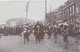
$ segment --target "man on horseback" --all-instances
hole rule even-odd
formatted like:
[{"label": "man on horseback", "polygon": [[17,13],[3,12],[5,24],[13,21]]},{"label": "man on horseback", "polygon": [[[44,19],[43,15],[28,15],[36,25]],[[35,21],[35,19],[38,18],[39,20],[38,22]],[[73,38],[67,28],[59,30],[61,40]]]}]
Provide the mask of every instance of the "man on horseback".
[{"label": "man on horseback", "polygon": [[34,28],[34,34],[36,38],[36,43],[39,42],[40,44],[41,38],[41,26],[39,22],[38,21]]}]

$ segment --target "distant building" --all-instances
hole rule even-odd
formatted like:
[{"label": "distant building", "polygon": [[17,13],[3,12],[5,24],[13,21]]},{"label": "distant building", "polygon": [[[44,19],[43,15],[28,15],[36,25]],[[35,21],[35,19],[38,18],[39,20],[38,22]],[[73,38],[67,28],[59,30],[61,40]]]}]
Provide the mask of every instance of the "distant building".
[{"label": "distant building", "polygon": [[11,19],[7,21],[6,22],[6,26],[9,27],[16,27],[17,25],[17,23],[15,19]]},{"label": "distant building", "polygon": [[[51,22],[51,18],[53,22],[55,20],[57,22],[57,21],[67,21],[68,23],[75,23],[77,22],[80,23],[80,20],[79,20],[80,19],[80,0],[68,0],[64,3],[65,4],[55,9],[54,11],[47,13],[48,16],[47,16],[47,18],[46,17],[47,21],[49,21],[49,24]],[[54,15],[50,18],[51,15]],[[52,18],[53,18],[53,19]]]},{"label": "distant building", "polygon": [[75,10],[75,2],[71,0],[67,0],[69,1],[65,2],[65,4],[62,10],[62,16],[64,21],[66,18],[67,22],[71,23],[74,22],[75,22],[75,17],[76,19],[75,13],[76,15]]},{"label": "distant building", "polygon": [[62,15],[65,20],[66,18],[69,23],[73,22],[76,23],[76,22],[80,23],[77,19],[79,19],[80,17],[80,0],[67,0],[67,2],[65,2],[65,4],[62,10]]},{"label": "distant building", "polygon": [[76,7],[76,20],[79,24],[80,22],[80,0],[75,0],[76,4],[75,3]]},{"label": "distant building", "polygon": [[14,27],[26,24],[27,23],[31,25],[33,22],[34,24],[34,21],[29,19],[25,20],[25,17],[24,19],[20,18],[16,18],[14,19],[10,19],[7,21],[6,22],[6,26],[9,27]]},{"label": "distant building", "polygon": [[52,11],[48,13],[47,14],[47,18],[46,16],[47,23],[55,24],[53,23],[57,22],[61,22],[62,20],[62,9],[61,11],[62,7],[61,5],[60,7],[59,7]]},{"label": "distant building", "polygon": [[0,28],[4,29],[3,28],[7,25],[4,24],[0,24]]}]

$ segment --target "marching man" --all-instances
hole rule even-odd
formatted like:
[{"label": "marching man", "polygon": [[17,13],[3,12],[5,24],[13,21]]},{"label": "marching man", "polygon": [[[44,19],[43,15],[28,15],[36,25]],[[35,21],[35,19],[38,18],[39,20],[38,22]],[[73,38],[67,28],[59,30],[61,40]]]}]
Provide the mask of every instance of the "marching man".
[{"label": "marching man", "polygon": [[23,36],[24,34],[24,44],[26,44],[26,39],[28,43],[30,39],[29,38],[30,34],[30,30],[28,29],[28,25],[27,27],[24,27]]},{"label": "marching man", "polygon": [[57,43],[57,35],[58,31],[58,27],[55,23],[53,31],[54,33],[54,39],[55,39],[54,43]]}]

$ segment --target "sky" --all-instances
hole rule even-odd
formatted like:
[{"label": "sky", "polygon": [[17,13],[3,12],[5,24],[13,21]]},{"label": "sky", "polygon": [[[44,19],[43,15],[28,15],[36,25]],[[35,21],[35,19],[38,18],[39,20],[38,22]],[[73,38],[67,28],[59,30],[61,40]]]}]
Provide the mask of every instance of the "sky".
[{"label": "sky", "polygon": [[[26,18],[26,8],[27,2],[28,0],[0,0],[0,24],[5,24],[7,20],[15,18],[25,18],[36,20],[34,21],[40,20],[44,20],[45,16],[45,1],[44,3],[45,0],[29,0],[30,1],[29,4],[28,13]],[[51,11],[50,10],[50,6],[51,8],[51,10],[53,10],[60,6],[64,4],[64,2],[68,1],[66,0],[46,0],[47,1],[47,12]]]}]

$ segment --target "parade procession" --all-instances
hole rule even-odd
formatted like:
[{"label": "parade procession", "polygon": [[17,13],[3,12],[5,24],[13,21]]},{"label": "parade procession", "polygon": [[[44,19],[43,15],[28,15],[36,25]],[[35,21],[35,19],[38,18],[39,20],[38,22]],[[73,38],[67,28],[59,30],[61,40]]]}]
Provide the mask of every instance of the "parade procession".
[{"label": "parade procession", "polygon": [[[28,37],[32,34],[34,34],[35,38],[36,44],[41,42],[41,41],[45,38],[43,37],[47,35],[49,40],[53,34],[55,36],[51,38],[54,38],[55,42],[54,40],[54,43],[57,43],[58,37],[56,36],[60,35],[63,36],[63,41],[65,44],[65,48],[69,48],[67,47],[70,46],[69,41],[68,43],[68,38],[69,36],[77,38],[76,39],[76,41],[74,42],[78,43],[79,38],[80,40],[80,34],[79,36],[80,32],[80,28],[78,24],[74,25],[73,23],[69,24],[66,22],[58,24],[55,23],[53,26],[49,23],[47,25],[43,25],[41,22],[37,22],[33,27],[30,27],[29,24],[26,24],[23,31],[24,40],[24,44],[27,42],[25,41],[29,42],[30,38]],[[77,34],[77,35],[76,36],[76,34]]]},{"label": "parade procession", "polygon": [[12,0],[7,0],[5,1],[0,1],[0,52],[80,52],[80,0],[29,0],[31,1],[27,0],[19,0],[21,1],[17,0],[18,1]]}]

